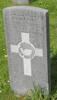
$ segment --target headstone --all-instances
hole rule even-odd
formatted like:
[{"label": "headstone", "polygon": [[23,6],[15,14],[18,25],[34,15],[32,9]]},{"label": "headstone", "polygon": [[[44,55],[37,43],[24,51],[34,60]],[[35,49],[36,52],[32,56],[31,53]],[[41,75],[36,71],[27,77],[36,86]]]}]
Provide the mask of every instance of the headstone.
[{"label": "headstone", "polygon": [[28,4],[29,2],[29,0],[13,0],[11,1],[17,4]]},{"label": "headstone", "polygon": [[[14,92],[18,94],[23,94],[30,90],[31,89],[33,89],[33,82],[37,87],[38,85],[42,88],[44,88],[44,91],[47,93],[51,92],[50,91],[50,74],[49,57],[49,21],[48,10],[43,9],[35,7],[18,6],[16,7],[10,7],[6,8],[3,10],[4,20],[5,31],[6,39],[7,48],[8,60],[9,69],[10,77],[10,81],[11,87]],[[46,92],[45,90],[46,88]]]}]

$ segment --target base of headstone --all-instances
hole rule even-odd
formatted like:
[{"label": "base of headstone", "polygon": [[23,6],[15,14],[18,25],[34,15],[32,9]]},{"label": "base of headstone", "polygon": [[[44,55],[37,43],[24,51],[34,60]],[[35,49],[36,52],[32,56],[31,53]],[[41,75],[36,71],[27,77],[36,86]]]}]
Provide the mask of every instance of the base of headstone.
[{"label": "base of headstone", "polygon": [[19,94],[15,94],[16,97],[20,99],[24,97],[24,95]]},{"label": "base of headstone", "polygon": [[17,4],[28,4],[29,2],[29,0],[13,0],[11,1]]}]

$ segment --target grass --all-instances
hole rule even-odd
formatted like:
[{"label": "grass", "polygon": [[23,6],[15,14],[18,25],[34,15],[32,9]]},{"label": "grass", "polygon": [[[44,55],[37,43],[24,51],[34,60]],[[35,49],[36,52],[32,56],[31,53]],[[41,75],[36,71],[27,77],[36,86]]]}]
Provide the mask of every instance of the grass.
[{"label": "grass", "polygon": [[50,21],[49,19],[50,23],[49,22],[50,26],[50,55],[51,71],[51,94],[48,96],[43,96],[41,92],[41,89],[35,88],[33,92],[31,89],[31,96],[29,95],[25,95],[25,97],[22,97],[22,96],[18,98],[17,98],[11,90],[10,87],[9,80],[8,67],[8,63],[7,59],[8,59],[6,51],[6,45],[4,31],[3,19],[3,15],[2,12],[3,8],[10,6],[15,6],[16,4],[11,2],[11,0],[0,0],[0,100],[25,100],[23,99],[30,100],[57,100],[57,0],[31,0],[30,4],[28,5],[33,6],[44,8],[49,10],[49,17]]}]

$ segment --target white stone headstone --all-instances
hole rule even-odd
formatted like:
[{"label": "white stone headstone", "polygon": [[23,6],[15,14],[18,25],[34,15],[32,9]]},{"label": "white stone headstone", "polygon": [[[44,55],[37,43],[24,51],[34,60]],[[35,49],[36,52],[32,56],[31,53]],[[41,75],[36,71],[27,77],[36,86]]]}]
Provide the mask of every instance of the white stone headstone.
[{"label": "white stone headstone", "polygon": [[25,93],[31,89],[33,89],[33,82],[37,87],[38,85],[42,88],[46,88],[46,90],[45,92],[49,93],[50,89],[50,73],[49,56],[49,21],[48,10],[43,9],[35,7],[18,6],[16,7],[10,7],[6,8],[3,10],[4,20],[5,32],[7,48],[8,60],[9,69],[10,77],[10,81],[11,87],[14,92],[18,94],[22,94]]}]

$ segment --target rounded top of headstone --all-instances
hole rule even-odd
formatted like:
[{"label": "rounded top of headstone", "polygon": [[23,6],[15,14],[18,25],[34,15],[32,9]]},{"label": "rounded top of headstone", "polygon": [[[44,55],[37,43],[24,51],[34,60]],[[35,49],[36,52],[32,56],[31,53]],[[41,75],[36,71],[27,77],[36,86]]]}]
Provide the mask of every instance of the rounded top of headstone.
[{"label": "rounded top of headstone", "polygon": [[28,11],[37,12],[44,13],[44,14],[48,13],[48,10],[46,9],[36,7],[26,6],[16,6],[12,7],[8,7],[3,9],[3,11],[11,11],[9,12],[19,10],[24,11]]}]

